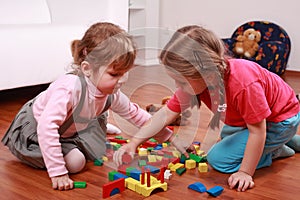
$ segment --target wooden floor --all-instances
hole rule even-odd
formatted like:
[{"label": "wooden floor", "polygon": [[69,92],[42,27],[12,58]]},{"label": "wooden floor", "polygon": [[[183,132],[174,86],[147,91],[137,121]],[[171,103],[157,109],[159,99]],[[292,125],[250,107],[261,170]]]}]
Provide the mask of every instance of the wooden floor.
[{"label": "wooden floor", "polygon": [[[223,192],[217,199],[259,199],[263,200],[272,199],[300,199],[300,155],[299,153],[292,157],[275,161],[271,167],[257,170],[254,177],[255,184],[255,188],[244,192],[237,192],[228,188],[227,184],[228,174],[223,174],[209,168],[209,172],[200,174],[197,170],[189,170],[181,176],[173,173],[171,180],[167,180],[168,186],[168,191],[153,194],[146,199],[214,199],[205,193],[201,194],[187,188],[188,185],[195,182],[201,182],[208,188],[219,185],[225,188]],[[51,189],[51,183],[46,171],[33,169],[19,162],[1,142],[0,147],[0,199],[17,200],[38,199],[36,200],[51,199],[59,200],[62,199],[102,199],[102,185],[108,182],[108,172],[115,169],[107,164],[103,166],[94,166],[93,163],[88,163],[85,170],[81,173],[70,176],[75,181],[87,181],[87,188],[83,189],[74,189],[70,191],[59,191]],[[139,104],[142,108],[151,103],[160,103],[161,98],[171,94],[174,89],[173,81],[162,72],[160,67],[138,67],[132,71],[128,82],[122,89],[131,99]],[[15,115],[23,104],[44,89],[46,86],[37,86],[0,92],[0,137],[2,137]],[[205,137],[210,114],[206,108],[201,108],[201,124],[193,124],[182,129],[182,132],[188,132],[193,140],[200,141]],[[300,93],[300,73],[291,72],[287,72],[284,78],[288,84],[292,86],[297,93]],[[134,130],[125,123],[121,122],[114,114],[110,114],[110,122],[120,126],[123,131],[122,135],[127,138]],[[144,199],[144,197],[127,189],[120,194],[112,196],[111,199]],[[192,126],[197,126],[197,129]]]}]

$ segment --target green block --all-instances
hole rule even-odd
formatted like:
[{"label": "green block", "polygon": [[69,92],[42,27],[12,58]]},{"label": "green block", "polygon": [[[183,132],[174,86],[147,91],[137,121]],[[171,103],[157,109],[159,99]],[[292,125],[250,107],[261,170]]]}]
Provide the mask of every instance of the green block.
[{"label": "green block", "polygon": [[114,179],[114,175],[118,173],[117,171],[113,171],[109,172],[108,176],[109,174],[108,178],[109,176],[109,181],[113,181]]},{"label": "green block", "polygon": [[150,138],[149,141],[152,142],[156,143],[158,141],[153,138]]},{"label": "green block", "polygon": [[74,188],[86,188],[86,182],[78,182],[74,181],[73,184],[74,184]]},{"label": "green block", "polygon": [[151,151],[149,152],[153,151],[154,148],[153,147],[149,147],[148,146],[147,151]]},{"label": "green block", "polygon": [[104,161],[101,159],[97,159],[95,160],[94,161],[94,165],[97,166],[102,166]]},{"label": "green block", "polygon": [[189,154],[189,158],[196,161],[198,164],[200,162],[201,158],[197,155],[190,153]]},{"label": "green block", "polygon": [[141,168],[141,166],[146,166],[146,161],[144,160],[140,160],[139,159],[138,164]]},{"label": "green block", "polygon": [[113,145],[113,150],[115,150],[115,151],[119,149],[122,145],[120,144],[115,144],[117,145]]},{"label": "green block", "polygon": [[130,167],[126,168],[126,175],[129,176],[130,176],[130,172],[136,168],[133,167]]},{"label": "green block", "polygon": [[186,168],[179,168],[175,170],[177,171],[176,172],[178,175],[182,175],[186,170]]},{"label": "green block", "polygon": [[115,139],[123,139],[123,137],[121,136],[115,136]]}]

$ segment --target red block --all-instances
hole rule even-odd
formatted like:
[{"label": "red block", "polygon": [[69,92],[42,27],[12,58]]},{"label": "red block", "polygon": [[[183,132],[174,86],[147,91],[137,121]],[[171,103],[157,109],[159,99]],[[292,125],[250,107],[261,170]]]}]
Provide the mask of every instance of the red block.
[{"label": "red block", "polygon": [[[119,193],[125,190],[125,179],[123,178],[121,178],[116,180],[103,185],[102,190],[103,196],[102,194],[103,198],[105,198],[109,197],[114,194]],[[119,190],[118,191],[118,192],[115,191]],[[114,192],[113,193],[113,194],[110,193]]]}]

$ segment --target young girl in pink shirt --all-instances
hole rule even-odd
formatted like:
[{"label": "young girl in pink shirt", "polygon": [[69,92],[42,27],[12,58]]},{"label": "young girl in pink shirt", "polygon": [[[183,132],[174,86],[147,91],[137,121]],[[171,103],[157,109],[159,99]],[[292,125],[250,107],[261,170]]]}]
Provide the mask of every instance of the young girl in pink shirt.
[{"label": "young girl in pink shirt", "polygon": [[[74,60],[72,73],[61,76],[49,86],[47,90],[41,93],[35,98],[26,103],[19,112],[2,140],[15,156],[25,163],[36,168],[46,168],[51,179],[53,189],[66,190],[73,188],[73,183],[68,174],[80,172],[84,167],[87,160],[93,160],[102,158],[106,151],[106,112],[108,108],[140,128],[150,118],[150,114],[140,108],[137,104],[133,103],[120,91],[120,87],[127,79],[129,70],[133,67],[136,54],[136,50],[131,37],[119,27],[110,23],[96,23],[88,29],[82,39],[73,41],[71,47]],[[162,134],[161,140],[167,139],[171,133],[165,128]]]},{"label": "young girl in pink shirt", "polygon": [[[178,89],[164,108],[155,113],[147,126],[141,128],[135,138],[131,139],[130,143],[124,146],[115,153],[114,159],[118,165],[124,152],[134,152],[135,148],[144,140],[152,136],[175,119],[180,113],[190,106],[205,104],[214,114],[209,125],[212,130],[218,131],[218,127],[221,119],[225,124],[221,131],[221,140],[212,147],[207,153],[207,160],[212,167],[220,172],[231,173],[228,182],[230,188],[235,188],[239,191],[244,191],[254,186],[253,176],[256,169],[263,167],[270,166],[275,158],[291,156],[295,154],[295,151],[300,151],[300,136],[296,134],[300,120],[299,103],[293,90],[277,75],[268,71],[254,62],[241,59],[232,59],[225,55],[225,49],[223,43],[214,33],[199,26],[194,25],[181,28],[175,33],[160,54],[161,63],[165,66],[167,73],[174,79]],[[170,140],[183,154],[187,149],[186,145],[173,136]]]}]

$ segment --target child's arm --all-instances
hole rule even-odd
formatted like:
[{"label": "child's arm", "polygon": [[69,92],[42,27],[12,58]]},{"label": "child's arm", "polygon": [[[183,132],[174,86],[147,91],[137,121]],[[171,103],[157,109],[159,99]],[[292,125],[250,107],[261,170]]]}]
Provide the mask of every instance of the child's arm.
[{"label": "child's arm", "polygon": [[154,136],[161,131],[165,127],[173,121],[178,117],[179,113],[171,111],[167,106],[165,106],[162,108],[151,117],[141,128],[137,133],[130,141],[129,143],[121,147],[114,155],[114,160],[117,164],[121,164],[122,156],[125,152],[129,153],[130,154],[134,154],[135,151],[138,146],[143,142]]},{"label": "child's arm", "polygon": [[260,159],[263,152],[264,147],[266,138],[266,121],[265,119],[260,122],[255,124],[247,124],[248,129],[249,131],[249,135],[244,155],[239,171],[233,174],[229,177],[228,181],[230,188],[234,188],[237,184],[237,190],[240,191],[244,191],[249,188],[252,188],[254,185],[254,181],[253,183],[252,177],[255,173],[256,167]]}]

